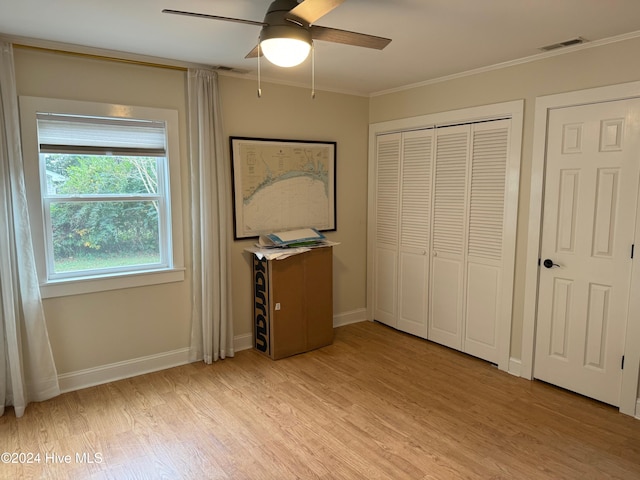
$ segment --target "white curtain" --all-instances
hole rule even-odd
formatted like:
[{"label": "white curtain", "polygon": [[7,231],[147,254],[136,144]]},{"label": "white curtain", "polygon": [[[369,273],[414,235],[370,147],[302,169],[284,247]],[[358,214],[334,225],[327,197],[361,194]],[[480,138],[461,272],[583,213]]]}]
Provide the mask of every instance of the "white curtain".
[{"label": "white curtain", "polygon": [[192,312],[191,361],[202,359],[207,363],[233,356],[233,326],[231,292],[230,236],[231,232],[230,189],[231,181],[230,166],[224,157],[220,104],[216,71],[193,69],[188,72],[191,202],[193,291]]},{"label": "white curtain", "polygon": [[12,45],[5,42],[0,42],[0,326],[2,333],[0,340],[0,414],[4,413],[5,406],[13,405],[17,417],[22,416],[28,402],[46,400],[60,393],[55,366],[48,336],[36,272],[27,207],[19,129],[19,122]]}]

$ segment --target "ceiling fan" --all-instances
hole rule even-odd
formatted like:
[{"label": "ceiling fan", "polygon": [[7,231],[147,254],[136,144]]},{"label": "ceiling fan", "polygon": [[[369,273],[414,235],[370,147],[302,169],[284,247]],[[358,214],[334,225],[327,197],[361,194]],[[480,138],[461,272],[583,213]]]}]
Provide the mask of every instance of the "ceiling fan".
[{"label": "ceiling fan", "polygon": [[247,54],[245,58],[259,57],[263,54],[270,62],[283,67],[289,67],[297,65],[303,62],[309,54],[313,40],[320,40],[382,50],[390,43],[391,39],[315,25],[316,21],[347,0],[304,0],[300,2],[296,0],[275,0],[270,5],[263,21],[256,21],[219,16],[200,13],[167,9],[162,10],[163,13],[182,15],[240,23],[261,26],[258,45]]}]

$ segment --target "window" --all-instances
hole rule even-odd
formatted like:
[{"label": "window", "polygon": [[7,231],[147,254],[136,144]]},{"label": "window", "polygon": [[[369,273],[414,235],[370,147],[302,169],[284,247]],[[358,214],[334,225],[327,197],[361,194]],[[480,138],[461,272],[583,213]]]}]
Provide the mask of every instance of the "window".
[{"label": "window", "polygon": [[[182,279],[181,225],[176,220],[180,202],[179,187],[179,165],[176,133],[177,111],[21,97],[21,107],[27,188],[36,192],[29,195],[33,224],[36,217],[41,218],[41,227],[34,231],[40,278],[44,296],[54,296],[162,282]],[[181,275],[165,275],[179,270]]]}]

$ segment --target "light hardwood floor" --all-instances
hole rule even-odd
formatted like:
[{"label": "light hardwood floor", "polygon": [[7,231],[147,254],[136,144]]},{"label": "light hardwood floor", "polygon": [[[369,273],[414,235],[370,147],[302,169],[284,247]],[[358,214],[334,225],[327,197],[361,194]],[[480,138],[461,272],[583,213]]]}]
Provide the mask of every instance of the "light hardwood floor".
[{"label": "light hardwood floor", "polygon": [[640,422],[610,407],[548,385],[513,377],[479,360],[368,321],[336,329],[334,345],[276,362],[250,350],[210,366],[196,363],[66,394],[49,401],[30,405],[22,419],[16,419],[11,410],[0,418],[0,452],[40,455],[40,463],[0,465],[0,478],[104,479],[316,479],[640,479]]}]

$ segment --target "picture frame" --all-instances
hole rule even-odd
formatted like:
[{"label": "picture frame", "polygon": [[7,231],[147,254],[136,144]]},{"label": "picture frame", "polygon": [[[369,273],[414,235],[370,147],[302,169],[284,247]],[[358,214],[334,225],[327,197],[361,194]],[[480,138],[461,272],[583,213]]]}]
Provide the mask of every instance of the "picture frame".
[{"label": "picture frame", "polygon": [[255,238],[262,234],[299,228],[312,227],[320,231],[336,231],[336,155],[337,143],[333,141],[299,140],[288,140],[230,136],[234,221],[234,239]]}]

